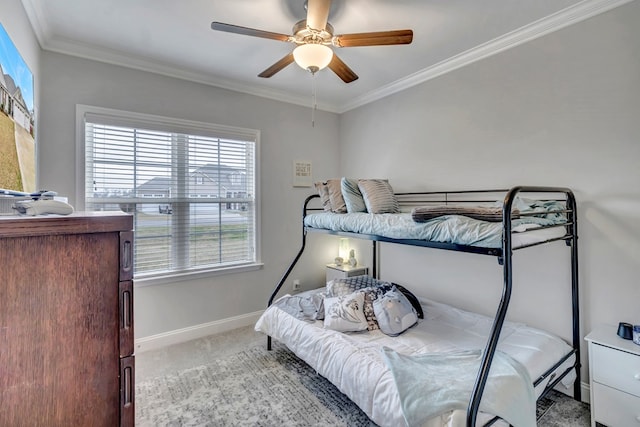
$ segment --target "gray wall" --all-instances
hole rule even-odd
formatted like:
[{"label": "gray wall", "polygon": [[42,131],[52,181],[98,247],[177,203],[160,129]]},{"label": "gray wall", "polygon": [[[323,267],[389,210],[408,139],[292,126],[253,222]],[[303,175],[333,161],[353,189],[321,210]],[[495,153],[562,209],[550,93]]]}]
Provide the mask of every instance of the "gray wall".
[{"label": "gray wall", "polygon": [[[298,248],[300,203],[310,190],[291,188],[292,159],[312,160],[316,179],[344,175],[355,177],[388,177],[396,190],[487,188],[524,184],[569,186],[575,190],[580,209],[580,270],[582,290],[583,335],[597,323],[639,322],[637,305],[640,295],[637,277],[640,254],[639,195],[640,75],[640,5],[638,1],[445,75],[411,89],[338,116],[319,112],[315,128],[310,128],[310,111],[304,108],[157,75],[40,50],[19,0],[4,0],[0,19],[34,73],[37,93],[37,139],[39,150],[39,185],[75,197],[75,105],[79,103],[257,129],[261,130],[262,238],[264,268],[257,271],[136,289],[136,333],[139,338],[261,310],[271,289]],[[492,314],[501,289],[501,272],[494,259],[423,249],[383,247],[382,277],[404,282],[419,294]],[[509,316],[568,335],[567,250],[559,244],[550,248],[537,248],[516,254],[516,288]],[[322,280],[322,264],[336,255],[334,240],[314,238],[311,252],[294,272],[308,288]]]},{"label": "gray wall", "polygon": [[[632,3],[473,64],[384,99],[343,114],[340,119],[341,171],[353,177],[375,176],[388,178],[396,190],[435,190],[508,187],[515,185],[547,185],[572,187],[579,203],[579,236],[582,320],[583,336],[597,323],[640,322],[638,273],[640,262],[640,167],[640,42],[640,1]],[[419,294],[493,314],[501,291],[501,270],[494,260],[480,260],[478,256],[385,246],[382,251],[382,277],[407,283]],[[516,285],[509,314],[511,318],[543,326],[569,337],[568,251],[562,243],[550,248],[535,248],[515,253]]]},{"label": "gray wall", "polygon": [[[294,159],[311,160],[317,177],[337,175],[338,141],[338,115],[321,112],[317,114],[315,128],[311,128],[311,114],[309,109],[163,76],[45,51],[42,56],[42,96],[40,123],[41,184],[69,196],[73,205],[77,178],[74,168],[76,151],[75,118],[76,103],[212,123],[256,129],[261,131],[260,148],[261,152],[260,173],[262,221],[262,259],[265,267],[260,270],[155,286],[137,287],[135,302],[136,337],[140,338],[254,312],[264,308],[269,294],[284,270],[285,264],[295,255],[301,238],[300,207],[311,188],[292,188],[292,163]],[[314,280],[322,276],[322,265],[313,261],[319,257],[312,253],[295,273],[308,287],[323,284]]]}]

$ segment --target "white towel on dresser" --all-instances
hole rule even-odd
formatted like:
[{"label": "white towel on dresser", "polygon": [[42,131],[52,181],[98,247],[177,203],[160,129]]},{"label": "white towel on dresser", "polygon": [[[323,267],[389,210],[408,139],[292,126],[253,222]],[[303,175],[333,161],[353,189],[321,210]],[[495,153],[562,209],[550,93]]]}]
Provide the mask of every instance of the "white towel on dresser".
[{"label": "white towel on dresser", "polygon": [[[387,347],[383,347],[383,354],[396,382],[405,419],[410,427],[422,426],[430,419],[445,412],[459,410],[466,411],[481,362],[482,354],[480,350],[428,354],[412,356],[403,355]],[[531,379],[524,366],[506,354],[499,351],[495,353],[479,409],[484,412],[497,415],[516,427],[536,427],[536,400]],[[467,416],[457,416],[452,418],[461,421],[455,425],[465,426]]]}]

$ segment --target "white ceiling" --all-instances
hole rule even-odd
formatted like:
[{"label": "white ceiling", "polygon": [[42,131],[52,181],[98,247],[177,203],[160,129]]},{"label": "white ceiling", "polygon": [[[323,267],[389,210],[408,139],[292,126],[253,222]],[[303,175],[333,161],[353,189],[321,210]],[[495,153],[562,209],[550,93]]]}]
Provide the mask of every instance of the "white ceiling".
[{"label": "white ceiling", "polygon": [[[292,50],[293,44],[271,40],[210,30],[211,21],[217,21],[290,35],[293,24],[306,16],[303,0],[54,0],[21,0],[43,49],[155,72],[303,105],[311,104],[312,76],[293,63],[269,79],[258,78],[258,74]],[[327,68],[316,74],[318,107],[329,111],[343,112],[505,49],[608,10],[631,0],[334,0],[329,19],[338,34],[411,28],[414,32],[414,39],[411,45],[337,48],[337,54],[360,78],[346,85]]]}]

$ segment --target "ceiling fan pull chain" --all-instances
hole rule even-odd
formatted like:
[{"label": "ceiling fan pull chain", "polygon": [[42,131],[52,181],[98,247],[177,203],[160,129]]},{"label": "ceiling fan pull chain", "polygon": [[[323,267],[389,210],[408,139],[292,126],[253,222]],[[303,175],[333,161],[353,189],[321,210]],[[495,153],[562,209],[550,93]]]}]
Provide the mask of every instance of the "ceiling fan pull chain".
[{"label": "ceiling fan pull chain", "polygon": [[312,127],[315,127],[315,112],[317,108],[317,96],[316,77],[316,73],[311,73],[312,77],[312,116],[311,121]]}]

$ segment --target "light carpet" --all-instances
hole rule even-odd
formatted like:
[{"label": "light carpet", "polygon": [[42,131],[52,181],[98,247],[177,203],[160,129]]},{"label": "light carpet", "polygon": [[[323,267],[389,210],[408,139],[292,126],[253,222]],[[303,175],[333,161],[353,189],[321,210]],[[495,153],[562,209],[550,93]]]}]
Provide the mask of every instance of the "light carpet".
[{"label": "light carpet", "polygon": [[263,345],[227,357],[209,364],[162,376],[152,380],[144,381],[136,385],[136,426],[361,426],[374,425],[361,410],[331,384],[289,351],[279,346],[269,353]]},{"label": "light carpet", "polygon": [[[136,426],[343,426],[375,426],[362,411],[334,386],[283,346],[274,342],[274,351],[268,352],[264,344],[227,355],[203,365],[165,373],[154,378],[147,378],[136,384]],[[548,397],[538,402],[538,425],[546,427],[557,426],[589,426],[589,407],[559,393],[552,392]]]}]

